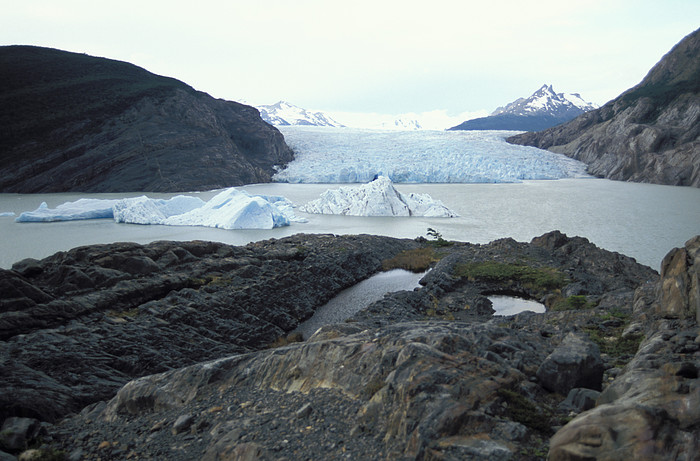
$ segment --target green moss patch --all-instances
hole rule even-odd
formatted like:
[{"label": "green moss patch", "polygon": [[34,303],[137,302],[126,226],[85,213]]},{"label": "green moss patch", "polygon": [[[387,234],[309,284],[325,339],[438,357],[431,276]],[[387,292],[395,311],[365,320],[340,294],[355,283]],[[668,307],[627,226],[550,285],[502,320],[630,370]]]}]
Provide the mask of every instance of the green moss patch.
[{"label": "green moss patch", "polygon": [[454,267],[455,275],[477,281],[501,283],[519,283],[525,288],[531,289],[537,291],[544,291],[560,289],[566,284],[566,278],[564,274],[553,268],[547,267],[534,267],[526,265],[489,261],[458,264]]}]

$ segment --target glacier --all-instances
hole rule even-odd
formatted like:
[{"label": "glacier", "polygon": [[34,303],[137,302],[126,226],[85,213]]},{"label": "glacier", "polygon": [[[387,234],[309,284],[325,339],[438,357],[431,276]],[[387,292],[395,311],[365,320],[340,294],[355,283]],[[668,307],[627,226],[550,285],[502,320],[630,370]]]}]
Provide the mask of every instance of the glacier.
[{"label": "glacier", "polygon": [[20,222],[48,222],[112,218],[118,223],[181,226],[201,226],[228,229],[271,229],[275,227],[288,226],[292,222],[306,222],[305,218],[297,217],[294,212],[294,204],[283,196],[252,195],[234,188],[229,188],[223,190],[206,202],[197,197],[180,195],[167,199],[153,199],[146,196],[118,199],[96,199],[82,198],[73,202],[67,202],[50,209],[44,201],[36,210],[21,213],[14,221]]},{"label": "glacier", "polygon": [[434,200],[427,194],[403,194],[395,189],[390,179],[380,175],[377,179],[358,187],[340,187],[339,189],[327,190],[321,194],[320,198],[309,202],[299,208],[300,210],[309,213],[360,216],[412,216],[435,217],[459,217],[456,213],[450,210],[438,200]]},{"label": "glacier", "polygon": [[396,183],[516,183],[525,180],[557,179],[587,177],[585,164],[562,155],[535,148],[508,144],[504,138],[519,132],[501,131],[396,131],[344,128],[284,126],[278,128],[283,134],[287,143],[295,151],[295,159],[273,176],[273,181],[293,183],[366,183],[378,176],[386,176]]}]

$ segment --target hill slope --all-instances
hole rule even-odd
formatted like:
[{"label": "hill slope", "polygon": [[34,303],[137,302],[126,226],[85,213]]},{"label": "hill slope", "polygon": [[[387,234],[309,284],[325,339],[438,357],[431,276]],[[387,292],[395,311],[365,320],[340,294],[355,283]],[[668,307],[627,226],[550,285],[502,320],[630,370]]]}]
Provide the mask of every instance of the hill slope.
[{"label": "hill slope", "polygon": [[576,93],[572,94],[556,93],[551,85],[545,84],[528,98],[520,98],[502,107],[497,108],[491,115],[466,121],[448,130],[499,130],[532,131],[545,129],[568,121],[585,112],[594,109],[596,106],[582,99],[580,95]]},{"label": "hill slope", "polygon": [[262,121],[254,108],[233,102],[215,99],[177,80],[159,76],[128,63],[46,48],[26,46],[0,47],[0,109],[0,192],[46,192],[79,191],[89,192],[202,190],[270,180],[274,165],[289,162],[294,157],[279,131]]},{"label": "hill slope", "polygon": [[611,179],[700,187],[700,28],[683,39],[657,64],[639,84],[598,109],[584,114],[565,124],[536,133],[527,133],[508,138],[508,142],[533,146],[565,154],[587,164],[589,173]]}]

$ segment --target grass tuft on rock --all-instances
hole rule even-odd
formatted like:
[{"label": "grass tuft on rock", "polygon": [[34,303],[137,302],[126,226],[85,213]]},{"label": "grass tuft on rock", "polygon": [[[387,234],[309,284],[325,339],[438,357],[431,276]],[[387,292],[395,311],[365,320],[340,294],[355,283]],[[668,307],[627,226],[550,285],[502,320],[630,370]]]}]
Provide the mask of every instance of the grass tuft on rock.
[{"label": "grass tuft on rock", "polygon": [[386,271],[396,269],[402,269],[414,272],[423,272],[429,269],[433,263],[437,262],[440,258],[435,253],[434,249],[431,247],[425,247],[416,249],[403,251],[394,257],[383,261],[382,264],[382,270]]},{"label": "grass tuft on rock", "polygon": [[595,303],[591,302],[587,300],[586,296],[578,295],[574,295],[566,298],[562,298],[558,299],[554,302],[549,310],[556,311],[581,310],[586,309],[590,309],[595,307]]},{"label": "grass tuft on rock", "polygon": [[551,428],[550,420],[551,418],[551,413],[539,407],[534,403],[518,392],[504,388],[498,390],[499,396],[503,399],[506,404],[506,414],[513,420],[542,433],[551,433]]}]

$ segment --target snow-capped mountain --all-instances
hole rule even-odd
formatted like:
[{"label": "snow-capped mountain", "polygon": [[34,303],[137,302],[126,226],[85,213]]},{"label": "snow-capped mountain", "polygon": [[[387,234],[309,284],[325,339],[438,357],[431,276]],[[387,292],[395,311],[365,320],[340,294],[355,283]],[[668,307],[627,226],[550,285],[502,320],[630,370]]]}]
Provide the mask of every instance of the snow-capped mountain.
[{"label": "snow-capped mountain", "polygon": [[502,107],[497,108],[490,116],[469,120],[449,130],[502,130],[539,131],[566,122],[586,112],[598,108],[595,104],[586,101],[577,93],[556,93],[551,85],[545,84],[528,98],[520,98]]},{"label": "snow-capped mountain", "polygon": [[316,126],[344,127],[345,126],[334,120],[328,115],[321,112],[312,112],[291,104],[284,101],[280,101],[272,105],[264,105],[256,106],[260,113],[262,119],[269,124],[277,126],[299,125]]},{"label": "snow-capped mountain", "polygon": [[570,113],[576,116],[598,107],[597,105],[586,101],[577,93],[565,94],[567,93],[556,93],[551,85],[545,84],[528,98],[520,98],[503,107],[497,108],[491,115],[493,116],[506,113],[510,114],[519,115],[545,114],[556,116],[568,116]]}]

